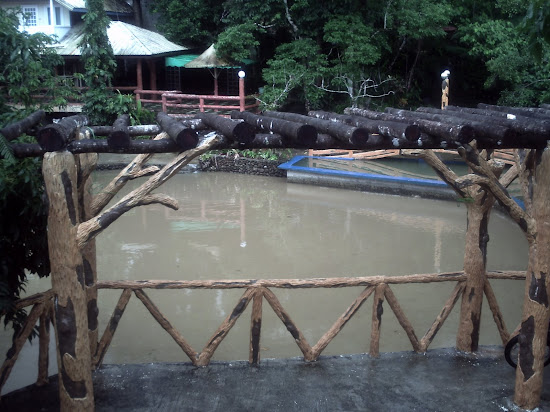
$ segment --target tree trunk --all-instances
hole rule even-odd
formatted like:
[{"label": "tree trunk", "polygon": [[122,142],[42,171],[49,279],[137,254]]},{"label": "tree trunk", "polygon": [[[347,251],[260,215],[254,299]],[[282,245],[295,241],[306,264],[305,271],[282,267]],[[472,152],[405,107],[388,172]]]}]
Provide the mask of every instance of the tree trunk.
[{"label": "tree trunk", "polygon": [[51,266],[51,275],[52,287],[56,296],[54,307],[58,358],[60,405],[62,411],[94,411],[94,399],[91,370],[91,357],[89,340],[84,268],[81,255],[76,242],[77,229],[79,221],[76,166],[73,155],[67,151],[63,152],[45,153],[43,164],[43,174],[49,201],[48,232],[48,241]]},{"label": "tree trunk", "polygon": [[[90,350],[91,356],[94,356],[97,348],[98,340],[98,318],[97,295],[97,288],[96,245],[94,238],[81,250],[84,275],[85,290],[87,299],[87,310]],[[74,156],[77,161],[78,201],[79,218],[81,223],[93,217],[92,206],[92,186],[93,182],[91,176],[97,165],[98,157],[97,153],[89,153]]]},{"label": "tree trunk", "polygon": [[548,276],[550,269],[550,148],[539,152],[539,156],[536,162],[535,178],[532,186],[533,214],[536,224],[536,237],[531,243],[529,249],[529,261],[527,271],[523,312],[519,341],[520,348],[518,365],[516,373],[515,393],[514,402],[520,407],[526,409],[534,409],[539,405],[542,388],[543,372],[550,312],[549,307],[549,287]]},{"label": "tree trunk", "polygon": [[[478,196],[473,203],[467,203],[467,227],[464,258],[464,269],[467,279],[462,299],[460,318],[456,344],[458,350],[468,352],[477,352],[479,342],[480,322],[486,275],[486,264],[487,244],[489,239],[488,228],[489,215],[494,202],[493,196],[483,191],[483,196]],[[478,186],[473,186],[478,190]]]}]

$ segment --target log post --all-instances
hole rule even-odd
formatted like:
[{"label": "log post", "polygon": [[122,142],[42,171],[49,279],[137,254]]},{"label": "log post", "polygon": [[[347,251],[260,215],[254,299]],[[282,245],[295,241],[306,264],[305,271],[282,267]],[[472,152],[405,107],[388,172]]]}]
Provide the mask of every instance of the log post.
[{"label": "log post", "polygon": [[449,104],[449,80],[448,78],[444,78],[442,82],[442,94],[441,105],[441,109],[445,109]]},{"label": "log post", "polygon": [[546,147],[545,151],[537,151],[536,166],[530,188],[532,195],[532,209],[536,227],[536,236],[529,244],[529,259],[526,278],[524,303],[519,342],[520,347],[518,366],[516,371],[515,394],[514,401],[517,406],[524,409],[535,409],[539,404],[542,390],[544,362],[550,313],[548,296],[550,291],[548,276],[550,272],[550,149]]},{"label": "log post", "polygon": [[48,384],[49,351],[51,316],[51,310],[52,308],[51,301],[48,301],[43,312],[40,316],[39,331],[39,350],[38,369],[38,373],[36,385],[41,386]]},{"label": "log post", "polygon": [[77,170],[74,157],[69,151],[45,153],[43,164],[43,174],[49,201],[48,232],[48,242],[51,267],[51,280],[55,296],[54,305],[58,359],[58,369],[60,400],[60,410],[65,411],[94,411],[94,401],[91,368],[91,359],[89,339],[84,267],[81,254],[76,242],[77,229],[79,222],[77,184]]},{"label": "log post", "polygon": [[136,69],[137,85],[137,89],[140,89],[138,90],[143,91],[143,74],[142,59],[138,59],[137,62]]},{"label": "log post", "polygon": [[[90,352],[92,356],[95,354],[98,342],[98,330],[97,281],[96,250],[95,239],[91,239],[84,247],[81,251],[84,274],[84,278],[87,306],[88,328],[89,332]],[[92,186],[93,182],[91,176],[97,165],[98,157],[97,153],[89,153],[76,155],[78,191],[78,204],[79,218],[81,222],[91,219],[94,215],[93,206]],[[84,136],[80,134],[81,139]]]},{"label": "log post", "polygon": [[376,286],[373,302],[372,320],[371,327],[371,337],[369,354],[373,357],[379,357],[379,351],[380,335],[382,319],[383,309],[384,294],[386,285],[382,283]]},{"label": "log post", "polygon": [[253,298],[253,302],[251,318],[250,348],[249,355],[249,363],[253,365],[258,365],[260,362],[260,342],[261,334],[262,314],[263,292],[263,288],[256,288]]},{"label": "log post", "polygon": [[456,346],[458,350],[468,352],[477,352],[479,342],[480,322],[486,276],[486,264],[487,244],[489,240],[488,229],[489,215],[494,203],[494,196],[481,190],[481,196],[477,195],[471,203],[467,202],[467,225],[464,258],[464,269],[467,279],[462,299],[459,326],[457,334]]},{"label": "log post", "polygon": [[130,116],[127,114],[123,114],[118,117],[114,123],[111,131],[108,136],[108,143],[110,147],[122,149],[128,147],[130,143],[130,137],[128,128],[130,124]]}]

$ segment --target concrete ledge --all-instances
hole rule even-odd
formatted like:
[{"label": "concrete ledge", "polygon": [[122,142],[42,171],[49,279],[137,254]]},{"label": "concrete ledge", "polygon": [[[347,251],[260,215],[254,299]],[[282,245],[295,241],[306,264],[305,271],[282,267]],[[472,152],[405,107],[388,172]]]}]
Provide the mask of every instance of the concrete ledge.
[{"label": "concrete ledge", "polygon": [[[465,354],[452,349],[433,349],[424,354],[409,352],[384,353],[377,359],[364,354],[323,357],[317,362],[307,363],[300,359],[265,359],[257,368],[244,361],[230,362],[215,362],[205,368],[195,367],[188,363],[108,365],[93,373],[96,411],[253,411],[257,410],[276,411],[479,411],[515,411],[512,401],[516,371],[504,361],[502,346],[483,347],[477,354]],[[57,378],[52,376],[50,385],[43,387],[32,386],[4,395],[0,405],[1,410],[54,411],[59,409]],[[550,376],[546,374],[543,387],[541,409],[550,407]]]}]

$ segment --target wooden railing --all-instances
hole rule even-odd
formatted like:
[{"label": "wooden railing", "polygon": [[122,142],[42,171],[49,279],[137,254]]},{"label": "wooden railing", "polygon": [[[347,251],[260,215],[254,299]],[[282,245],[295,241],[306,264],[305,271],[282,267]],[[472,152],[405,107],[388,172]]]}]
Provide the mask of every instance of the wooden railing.
[{"label": "wooden railing", "polygon": [[[207,366],[217,349],[252,300],[250,330],[249,363],[259,365],[263,301],[267,302],[292,336],[303,355],[305,361],[315,361],[372,294],[373,304],[369,353],[373,358],[380,355],[380,333],[384,299],[388,304],[408,338],[414,352],[425,352],[448,317],[465,288],[466,275],[462,272],[451,273],[414,275],[300,279],[242,280],[207,280],[171,281],[157,280],[131,281],[102,281],[97,284],[98,289],[121,289],[122,293],[97,347],[91,367],[95,369],[101,365],[131,296],[135,294],[161,326],[176,342],[195,366]],[[245,289],[231,312],[223,321],[200,352],[196,351],[171,323],[144,291],[144,289]],[[350,287],[364,287],[357,297],[315,344],[311,345],[271,289],[349,288]],[[30,336],[35,324],[39,321],[39,338],[38,385],[47,383],[49,332],[49,327],[53,313],[53,291],[49,291],[17,301],[16,308],[33,306],[25,324],[16,337],[0,370],[0,392],[8,377],[26,340]],[[435,282],[456,282],[455,287],[429,329],[420,339],[389,285]],[[489,279],[525,280],[525,272],[494,272],[487,273],[484,292],[503,344],[507,342],[510,336],[491,286]]]},{"label": "wooden railing", "polygon": [[225,111],[238,110],[242,111],[249,110],[254,111],[260,105],[253,96],[224,96],[204,95],[186,94],[166,92],[162,94],[162,112],[170,113],[193,110],[197,110],[201,112],[210,111]]}]

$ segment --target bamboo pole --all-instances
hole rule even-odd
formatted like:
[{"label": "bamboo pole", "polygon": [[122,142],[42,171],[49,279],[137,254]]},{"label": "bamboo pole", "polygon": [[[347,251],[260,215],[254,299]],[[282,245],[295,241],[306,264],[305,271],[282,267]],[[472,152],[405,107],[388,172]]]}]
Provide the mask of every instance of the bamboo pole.
[{"label": "bamboo pole", "polygon": [[289,315],[284,309],[275,295],[268,289],[264,289],[263,294],[265,298],[271,306],[274,311],[281,320],[294,339],[303,354],[306,361],[313,361],[314,359],[311,347],[302,333],[296,326]]},{"label": "bamboo pole", "polygon": [[333,339],[343,328],[359,309],[372,293],[375,289],[375,286],[369,286],[362,291],[362,292],[347,309],[337,320],[331,327],[319,340],[312,348],[312,356],[315,361]]},{"label": "bamboo pole", "polygon": [[98,345],[94,354],[93,364],[93,368],[98,368],[101,366],[104,357],[115,333],[121,318],[124,312],[128,302],[130,300],[132,291],[129,289],[124,289],[111,316],[109,323],[106,328]]},{"label": "bamboo pole", "polygon": [[393,292],[389,286],[387,286],[384,291],[386,299],[390,307],[394,313],[398,321],[403,328],[407,335],[410,341],[415,352],[421,352],[421,347],[415,332],[410,322],[406,316]]},{"label": "bamboo pole", "polygon": [[379,357],[380,332],[381,328],[382,320],[383,309],[384,293],[386,286],[385,284],[380,284],[376,286],[373,302],[371,330],[370,350],[369,351],[370,356],[375,357]]},{"label": "bamboo pole", "polygon": [[451,295],[445,304],[443,308],[435,320],[430,328],[421,340],[420,343],[420,351],[425,352],[435,337],[435,336],[451,312],[457,301],[461,295],[464,290],[465,286],[464,282],[459,282],[455,287]]},{"label": "bamboo pole", "polygon": [[44,309],[44,304],[40,303],[36,303],[27,318],[24,325],[16,336],[10,349],[6,354],[6,358],[0,369],[0,392],[6,382],[24,344],[32,332],[36,323]]},{"label": "bamboo pole", "polygon": [[198,355],[189,344],[164,316],[157,307],[143,291],[138,289],[133,291],[142,302],[162,328],[165,329],[174,340],[182,349],[186,354],[194,365],[197,365]]},{"label": "bamboo pole", "polygon": [[496,325],[500,335],[503,344],[505,345],[510,339],[510,335],[507,329],[495,295],[491,286],[490,282],[486,278],[484,286],[484,292],[486,297]]},{"label": "bamboo pole", "polygon": [[263,293],[263,288],[256,288],[253,298],[253,302],[251,318],[250,344],[249,353],[249,363],[257,366],[260,362],[260,341],[261,335],[262,315]]},{"label": "bamboo pole", "polygon": [[233,310],[222,323],[210,339],[208,343],[199,354],[197,364],[199,366],[207,366],[215,351],[219,345],[227,335],[249,303],[255,292],[254,288],[250,288],[246,290]]}]

